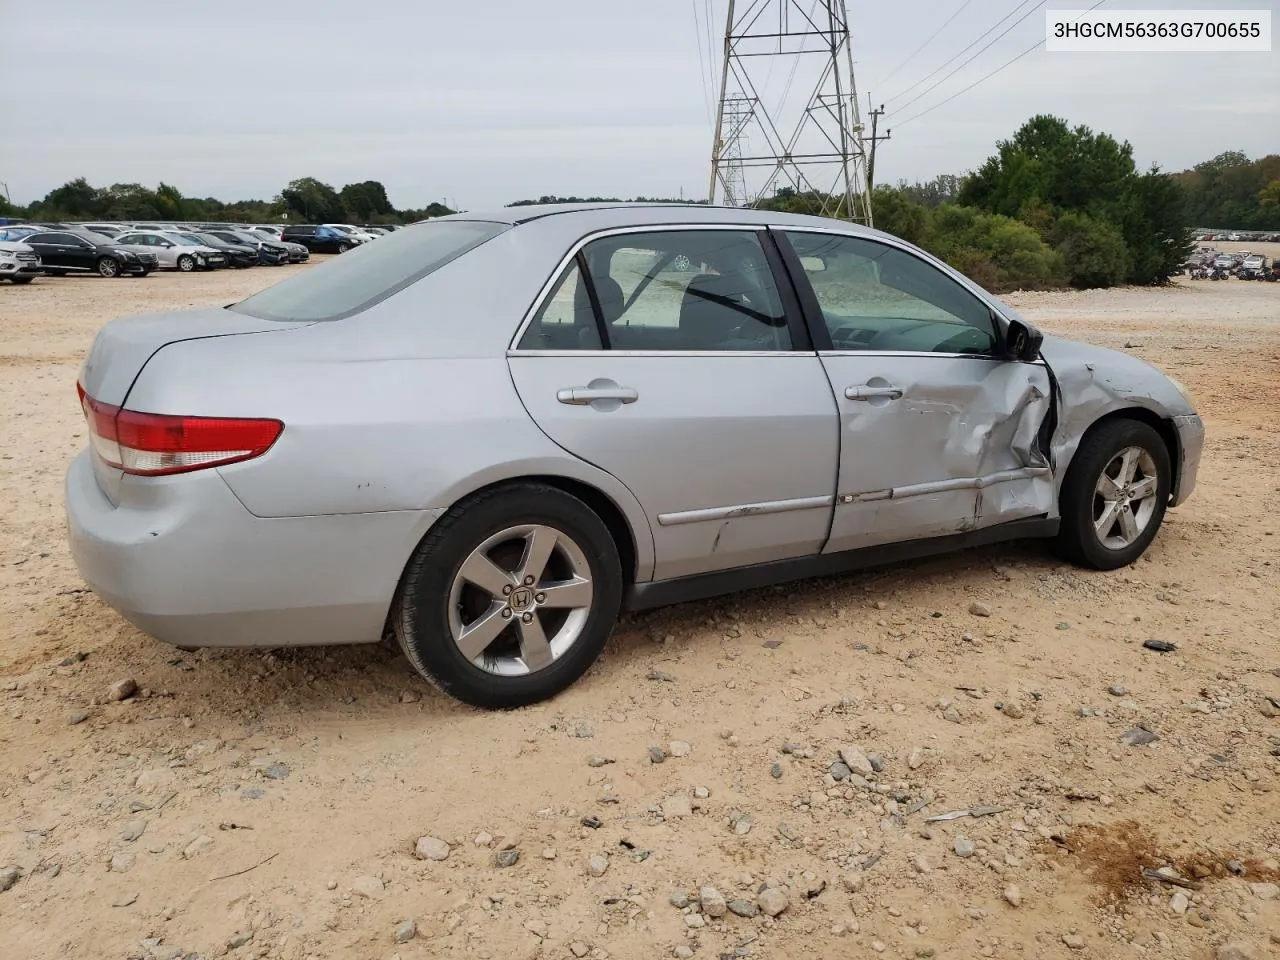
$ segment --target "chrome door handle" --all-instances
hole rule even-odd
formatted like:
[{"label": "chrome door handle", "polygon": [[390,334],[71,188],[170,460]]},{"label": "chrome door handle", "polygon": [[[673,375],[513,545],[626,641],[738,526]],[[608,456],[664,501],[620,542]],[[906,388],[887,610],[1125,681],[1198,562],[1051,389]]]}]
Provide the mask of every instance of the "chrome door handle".
[{"label": "chrome door handle", "polygon": [[638,393],[634,388],[614,386],[616,387],[580,387],[564,388],[557,391],[557,400],[561,403],[573,405],[587,405],[595,401],[604,400],[614,400],[626,404],[632,403],[638,400]]},{"label": "chrome door handle", "polygon": [[875,398],[886,398],[892,400],[900,399],[903,395],[903,390],[892,386],[873,386],[864,384],[845,388],[844,394],[847,399],[852,400],[865,401]]}]

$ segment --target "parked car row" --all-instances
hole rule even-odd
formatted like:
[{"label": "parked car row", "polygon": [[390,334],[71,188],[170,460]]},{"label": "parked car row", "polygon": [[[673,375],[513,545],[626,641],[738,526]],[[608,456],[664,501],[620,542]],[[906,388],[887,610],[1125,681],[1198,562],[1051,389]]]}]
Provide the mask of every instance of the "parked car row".
[{"label": "parked car row", "polygon": [[1201,241],[1255,242],[1280,242],[1280,233],[1270,232],[1223,232],[1219,233],[1197,232],[1194,239]]},{"label": "parked car row", "polygon": [[1234,252],[1224,252],[1208,247],[1201,247],[1194,251],[1183,264],[1183,270],[1193,279],[1221,280],[1233,277],[1246,280],[1280,281],[1280,263],[1274,260],[1270,261],[1264,255],[1248,251]]},{"label": "parked car row", "polygon": [[38,275],[94,274],[105,277],[144,276],[159,268],[184,272],[306,262],[312,253],[342,253],[358,245],[372,241],[396,228],[342,224],[298,225],[258,225],[215,223],[135,222],[52,223],[44,222],[0,226],[0,279],[19,284],[29,283]]}]

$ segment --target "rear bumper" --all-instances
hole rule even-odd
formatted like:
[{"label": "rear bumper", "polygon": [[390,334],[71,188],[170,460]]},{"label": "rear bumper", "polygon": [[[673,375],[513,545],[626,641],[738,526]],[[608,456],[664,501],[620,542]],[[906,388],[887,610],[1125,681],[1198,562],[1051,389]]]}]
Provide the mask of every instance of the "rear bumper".
[{"label": "rear bumper", "polygon": [[1173,417],[1173,423],[1178,435],[1178,451],[1179,461],[1176,485],[1171,495],[1170,506],[1176,506],[1186,501],[1195,487],[1204,443],[1205,431],[1202,419],[1197,415]]},{"label": "rear bumper", "polygon": [[99,596],[139,629],[162,641],[184,646],[299,646],[379,641],[399,576],[418,541],[439,512],[397,512],[290,518],[258,518],[248,512],[215,471],[160,478],[124,477],[117,506],[98,487],[87,450],[75,459],[66,473],[65,498],[71,552],[83,578]]}]

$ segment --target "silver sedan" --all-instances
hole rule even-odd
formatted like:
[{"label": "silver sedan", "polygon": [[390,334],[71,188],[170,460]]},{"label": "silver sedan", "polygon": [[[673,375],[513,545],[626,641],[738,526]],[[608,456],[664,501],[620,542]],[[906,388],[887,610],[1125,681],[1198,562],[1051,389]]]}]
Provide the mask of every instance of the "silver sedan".
[{"label": "silver sedan", "polygon": [[84,578],[107,603],[152,636],[181,646],[272,646],[375,642],[390,630],[414,667],[456,698],[491,708],[532,703],[565,689],[595,661],[622,609],[640,609],[1015,538],[1044,538],[1063,558],[1099,570],[1132,564],[1154,539],[1166,510],[1186,500],[1195,483],[1204,430],[1184,389],[1150,366],[1122,353],[1043,336],[1009,307],[936,259],[896,238],[839,221],[748,210],[672,205],[519,207],[436,219],[399,230],[229,306],[113,321],[97,335],[78,380],[92,443],[69,467],[65,491],[72,550]]}]

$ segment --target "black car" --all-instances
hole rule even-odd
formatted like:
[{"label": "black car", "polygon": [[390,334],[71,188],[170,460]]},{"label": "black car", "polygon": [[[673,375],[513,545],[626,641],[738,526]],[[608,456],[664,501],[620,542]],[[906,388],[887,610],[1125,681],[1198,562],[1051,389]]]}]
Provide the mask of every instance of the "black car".
[{"label": "black car", "polygon": [[282,244],[274,243],[267,239],[242,230],[221,229],[208,231],[211,236],[221,239],[226,242],[252,246],[255,250],[259,263],[269,265],[281,265],[289,262],[290,258],[288,248]]},{"label": "black car", "polygon": [[206,231],[183,234],[198,240],[205,245],[217,250],[225,256],[228,265],[234,267],[248,267],[257,265],[261,262],[257,247],[238,239],[231,239],[232,235],[222,231]]},{"label": "black car", "polygon": [[33,234],[22,239],[40,255],[45,273],[52,276],[63,276],[70,273],[95,273],[104,277],[114,277],[126,274],[145,276],[157,268],[158,262],[154,254],[135,252],[116,245],[103,235],[67,230]]},{"label": "black car", "polygon": [[312,225],[288,225],[282,232],[282,240],[302,244],[314,253],[343,253],[357,245],[351,237],[332,227]]}]

